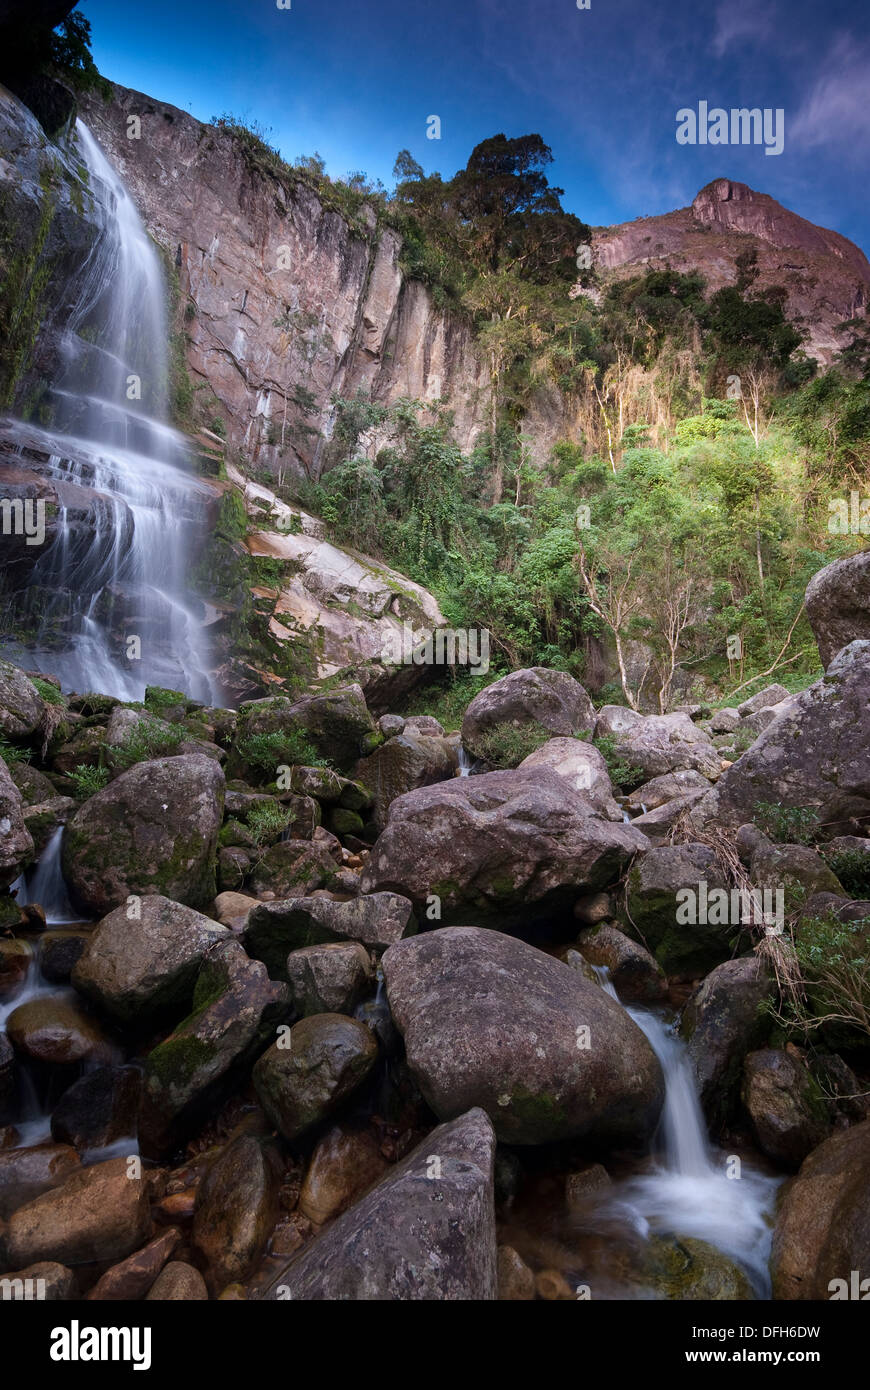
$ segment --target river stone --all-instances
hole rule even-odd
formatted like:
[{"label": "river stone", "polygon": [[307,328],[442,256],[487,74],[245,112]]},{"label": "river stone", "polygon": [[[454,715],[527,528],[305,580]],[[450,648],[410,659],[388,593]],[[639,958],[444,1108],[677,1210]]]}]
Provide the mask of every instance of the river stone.
[{"label": "river stone", "polygon": [[67,984],[70,980],[71,972],[87,946],[89,933],[85,931],[73,931],[65,929],[45,932],[40,938],[39,947],[39,967],[45,979],[53,983]]},{"label": "river stone", "polygon": [[797,1169],[808,1154],[828,1136],[832,1127],[821,1090],[808,1069],[792,1052],[780,1049],[762,1049],[746,1056],[741,1100],[749,1114],[759,1146],[768,1157],[787,1168]]},{"label": "river stone", "polygon": [[759,802],[815,811],[829,835],[854,833],[853,819],[863,824],[870,814],[870,641],[854,641],[836,655],[823,678],[790,700],[784,712],[762,733],[747,752],[723,774],[715,788],[690,812],[699,826],[717,822],[734,828],[755,819]]},{"label": "river stone", "polygon": [[682,770],[696,770],[712,781],[722,772],[720,758],[707,733],[698,727],[687,714],[643,715],[624,706],[606,705],[599,710],[595,725],[595,738],[608,737],[614,739],[614,756],[640,770],[646,780]]},{"label": "river stone", "polygon": [[592,926],[581,932],[577,939],[577,948],[590,964],[608,969],[613,984],[621,1000],[631,1002],[657,1002],[666,997],[668,990],[667,978],[656,960],[644,947],[630,939],[612,923],[606,921],[597,926]]},{"label": "river stone", "polygon": [[22,671],[7,661],[0,659],[0,734],[9,739],[27,738],[37,730],[43,715],[44,702],[35,687]]},{"label": "river stone", "polygon": [[[618,1003],[577,971],[521,941],[491,930],[472,927],[447,927],[391,946],[382,961],[391,1014],[404,1038],[408,1063],[428,1104],[443,1121],[475,1105],[487,1110],[501,1143],[539,1144],[586,1136],[593,1140],[640,1142],[655,1128],[664,1095],[661,1068],[646,1038]],[[588,1029],[589,1047],[581,1047],[581,1029]]]},{"label": "river stone", "polygon": [[[787,1300],[829,1300],[835,1295],[849,1299],[852,1271],[858,1271],[858,1281],[866,1279],[870,1270],[870,1184],[866,1178],[870,1169],[870,1119],[827,1139],[806,1158],[797,1176],[789,1183],[780,1206],[772,1243],[771,1266],[774,1299]],[[855,1291],[850,1297],[862,1296]]]},{"label": "river stone", "polygon": [[93,1301],[138,1301],[144,1298],[156,1278],[181,1241],[181,1231],[176,1227],[170,1227],[164,1230],[140,1250],[106,1271],[85,1297]]},{"label": "river stone", "polygon": [[567,673],[537,667],[515,671],[497,680],[478,693],[466,709],[461,728],[462,743],[475,757],[484,758],[486,751],[486,735],[497,727],[503,725],[540,732],[542,744],[548,735],[562,737],[591,732],[595,721],[594,707],[585,689]]},{"label": "river stone", "polygon": [[736,708],[726,707],[715,712],[709,722],[709,731],[714,734],[730,734],[734,732],[740,721],[740,717]]},{"label": "river stone", "polygon": [[301,1017],[322,1013],[352,1014],[355,1006],[360,1000],[372,978],[372,969],[369,955],[359,942],[326,942],[289,953],[286,965],[295,1010]]},{"label": "river stone", "polygon": [[27,1264],[39,1260],[54,1260],[73,1266],[105,1260],[119,1260],[143,1244],[151,1235],[150,1194],[151,1180],[146,1172],[140,1177],[130,1177],[127,1157],[119,1157],[78,1170],[60,1187],[44,1193],[15,1211],[8,1220],[5,1235],[7,1259],[14,1264]]},{"label": "river stone", "polygon": [[145,1301],[208,1301],[208,1291],[204,1279],[197,1269],[185,1262],[173,1261],[165,1266],[146,1295]]},{"label": "river stone", "polygon": [[141,1088],[141,1076],[136,1067],[103,1066],[88,1072],[66,1090],[51,1114],[51,1133],[56,1142],[70,1144],[80,1151],[103,1148],[120,1139],[136,1135],[136,1120]]},{"label": "river stone", "polygon": [[747,956],[722,963],[709,974],[687,1002],[680,1023],[680,1031],[687,1044],[687,1050],[698,1084],[700,1102],[709,1122],[716,1130],[726,1123],[733,1111],[745,1057],[764,1040],[771,1023],[760,1012],[761,1005],[773,994],[773,984],[756,956]]},{"label": "river stone", "polygon": [[638,1283],[645,1287],[647,1297],[670,1301],[740,1301],[753,1299],[753,1292],[747,1276],[738,1265],[710,1243],[692,1237],[654,1234],[646,1244],[637,1271]]},{"label": "river stone", "polygon": [[146,1061],[139,1134],[146,1150],[159,1152],[186,1136],[196,1121],[221,1101],[235,1079],[274,1036],[278,1022],[289,1014],[287,985],[272,983],[263,964],[251,960],[236,939],[215,944],[203,960],[194,990],[191,1014],[162,1042],[150,1052]]},{"label": "river stone", "polygon": [[344,780],[332,769],[295,765],[291,769],[290,788],[293,793],[313,798],[324,804],[339,802]]},{"label": "river stone", "polygon": [[261,1103],[269,1118],[286,1138],[292,1141],[332,1114],[364,1081],[378,1057],[378,1045],[371,1031],[356,1020],[332,1012],[304,1018],[293,1026],[288,1037],[279,1039],[259,1059],[253,1068],[253,1082]]},{"label": "river stone", "polygon": [[42,995],[19,1005],[9,1016],[6,1024],[8,1036],[17,1053],[38,1062],[57,1065],[70,1065],[92,1059],[107,1060],[112,1050],[95,1020],[73,1002],[60,995]]},{"label": "river stone", "polygon": [[373,1132],[338,1124],[328,1130],[315,1147],[299,1197],[299,1210],[309,1220],[319,1227],[339,1215],[354,1203],[377,1181],[383,1176],[388,1167]]},{"label": "river stone", "polygon": [[14,882],[33,857],[34,847],[32,836],[25,823],[21,795],[10,775],[5,761],[0,757],[0,890],[7,888]]},{"label": "river stone", "polygon": [[24,806],[31,806],[50,801],[57,796],[57,789],[47,776],[26,762],[13,762],[8,768],[11,778],[21,793]]},{"label": "river stone", "polygon": [[576,791],[586,797],[592,810],[606,819],[622,823],[622,812],[613,795],[613,790],[605,758],[594,745],[577,738],[555,738],[549,740],[519,763],[521,768],[548,767],[567,780]]},{"label": "river stone", "polygon": [[253,1269],[263,1252],[277,1217],[277,1177],[274,1161],[261,1143],[251,1135],[241,1135],[228,1144],[210,1166],[198,1186],[192,1232],[192,1245],[205,1268],[207,1284],[214,1295],[228,1284],[243,1281]]},{"label": "river stone", "polygon": [[630,826],[605,821],[591,812],[588,799],[549,767],[532,767],[461,778],[406,794],[392,804],[387,827],[376,843],[360,880],[363,894],[390,889],[409,897],[422,920],[432,895],[440,898],[441,921],[493,921],[502,928],[525,924],[532,918],[569,910],[580,891],[605,888],[618,879],[634,854],[648,848],[648,840]]},{"label": "river stone", "polygon": [[349,901],[340,902],[325,898],[299,898],[260,904],[251,911],[244,933],[244,944],[250,954],[264,961],[272,978],[287,979],[287,954],[310,946],[339,941],[356,941],[373,950],[382,950],[417,929],[409,900],[395,893],[374,892]]},{"label": "river stone", "polygon": [[492,1301],[498,1297],[493,1171],[495,1140],[491,1123],[482,1110],[476,1109],[434,1130],[374,1188],[311,1242],[277,1275],[261,1296],[266,1299],[369,1301]]},{"label": "river stone", "polygon": [[451,778],[458,772],[458,753],[456,744],[443,737],[415,732],[411,730],[391,738],[356,765],[355,774],[372,791],[374,799],[374,821],[380,831],[386,823],[389,807],[398,797],[411,790]]},{"label": "river stone", "polygon": [[738,706],[738,715],[743,719],[775,706],[789,697],[790,693],[782,684],[772,684],[745,701]]},{"label": "river stone", "polygon": [[217,762],[197,754],[148,761],[130,768],[101,791],[89,798],[67,824],[63,840],[62,869],[75,904],[100,917],[125,902],[129,895],[159,894],[191,907],[205,909],[214,901],[217,836],[223,815],[224,775]]},{"label": "river stone", "polygon": [[684,898],[677,898],[682,889],[694,891],[696,905],[700,907],[702,882],[709,891],[727,886],[712,849],[701,843],[688,842],[669,846],[653,847],[632,866],[627,882],[629,930],[636,930],[668,974],[690,975],[703,973],[731,953],[731,942],[739,931],[739,925],[681,922],[676,919],[687,915]]},{"label": "river stone", "polygon": [[835,655],[843,648],[857,639],[870,639],[870,552],[865,550],[836,561],[817,572],[810,580],[805,597],[807,617],[817,643],[823,667],[828,668]]},{"label": "river stone", "polygon": [[16,1209],[44,1192],[60,1186],[70,1175],[81,1168],[79,1156],[68,1144],[42,1143],[31,1147],[0,1149],[0,1217],[6,1218]]},{"label": "river stone", "polygon": [[226,928],[190,908],[161,896],[144,896],[139,902],[140,917],[127,918],[128,908],[119,908],[102,919],[90,936],[84,953],[72,970],[73,986],[121,1024],[148,1024],[155,1016],[173,1009],[180,1011],[189,1003],[202,958],[215,943],[232,937]]},{"label": "river stone", "polygon": [[273,893],[278,900],[296,896],[301,897],[329,883],[335,871],[335,864],[326,847],[312,840],[291,840],[278,842],[259,857],[250,878],[250,888],[255,893]]},{"label": "river stone", "polygon": [[239,933],[244,932],[251,910],[259,905],[259,900],[246,894],[227,891],[219,894],[215,901],[213,910],[215,919],[232,931]]},{"label": "river stone", "polygon": [[513,1247],[501,1244],[498,1248],[497,1276],[498,1280],[498,1298],[502,1301],[530,1301],[535,1299],[535,1277],[533,1272]]},{"label": "river stone", "polygon": [[[73,1271],[58,1263],[49,1261],[36,1263],[21,1270],[4,1274],[0,1278],[4,1285],[15,1289],[18,1280],[22,1286],[20,1293],[16,1290],[11,1297],[29,1301],[34,1297],[34,1293],[28,1293],[28,1288],[38,1290],[35,1296],[41,1302],[66,1301],[71,1297],[74,1281]],[[4,1292],[4,1299],[10,1296]]]},{"label": "river stone", "polygon": [[318,754],[343,769],[350,766],[360,757],[364,737],[376,731],[361,688],[357,683],[294,701],[280,696],[245,703],[240,708],[239,743],[254,735],[276,733],[290,735],[303,731]]},{"label": "river stone", "polygon": [[30,944],[21,938],[12,937],[7,939],[0,938],[0,1000],[14,995],[25,980],[33,958],[33,954]]}]

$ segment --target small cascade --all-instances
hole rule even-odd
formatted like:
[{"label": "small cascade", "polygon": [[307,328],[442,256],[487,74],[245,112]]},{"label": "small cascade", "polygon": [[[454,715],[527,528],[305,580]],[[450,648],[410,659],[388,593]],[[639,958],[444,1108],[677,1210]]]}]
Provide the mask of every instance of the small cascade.
[{"label": "small cascade", "polygon": [[460,742],[458,753],[458,777],[465,777],[471,776],[477,761]]},{"label": "small cascade", "polygon": [[22,906],[33,904],[39,905],[44,911],[47,926],[58,926],[74,924],[82,921],[81,913],[76,913],[70,902],[61,867],[61,850],[64,828],[60,825],[53,833],[34,868],[16,882],[16,901]]}]

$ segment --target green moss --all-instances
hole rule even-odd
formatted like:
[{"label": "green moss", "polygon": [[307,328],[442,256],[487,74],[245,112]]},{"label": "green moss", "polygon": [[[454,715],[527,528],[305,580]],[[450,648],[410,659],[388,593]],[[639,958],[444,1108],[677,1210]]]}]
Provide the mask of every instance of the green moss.
[{"label": "green moss", "polygon": [[208,1064],[215,1055],[215,1045],[196,1037],[177,1034],[167,1039],[149,1054],[146,1064],[146,1079],[154,1078],[163,1088],[186,1082],[202,1067]]},{"label": "green moss", "polygon": [[566,1125],[568,1117],[563,1105],[546,1092],[532,1092],[524,1088],[518,1088],[511,1092],[510,1101],[510,1110],[515,1120],[519,1122],[525,1130],[543,1135],[557,1134]]}]

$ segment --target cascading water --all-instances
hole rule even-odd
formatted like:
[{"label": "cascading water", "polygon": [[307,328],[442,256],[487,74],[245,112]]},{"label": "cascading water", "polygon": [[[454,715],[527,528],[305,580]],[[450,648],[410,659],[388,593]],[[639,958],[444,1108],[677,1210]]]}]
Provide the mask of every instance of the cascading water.
[{"label": "cascading water", "polygon": [[[758,1296],[769,1296],[768,1260],[771,1235],[770,1215],[779,1181],[753,1170],[749,1165],[714,1148],[709,1141],[692,1068],[684,1045],[673,1027],[650,1010],[628,1007],[626,1011],[645,1035],[661,1063],[665,1081],[665,1100],[660,1129],[660,1151],[650,1172],[623,1181],[607,1205],[612,1213],[618,1213],[643,1235],[656,1231],[697,1238],[714,1246],[744,1268]],[[596,969],[602,987],[619,1000],[605,967]]]},{"label": "cascading water", "polygon": [[70,902],[61,868],[61,851],[64,827],[58,826],[42,852],[36,864],[28,873],[17,880],[13,887],[18,905],[38,904],[44,911],[47,926],[62,926],[81,922],[83,916],[74,910]]},{"label": "cascading water", "polygon": [[37,470],[56,489],[59,511],[54,538],[47,541],[14,617],[15,641],[5,643],[12,661],[59,676],[65,690],[96,691],[128,700],[141,699],[147,684],[171,687],[210,703],[217,697],[208,671],[203,626],[205,608],[186,597],[186,572],[211,494],[186,468],[183,439],[167,425],[168,340],[162,267],[127,191],[86,127],[78,120],[75,139],[87,169],[100,234],[72,289],[76,299],[63,336],[61,370],[40,410],[52,418],[49,428],[9,421],[0,431],[7,455],[27,468],[35,454],[46,459]]}]

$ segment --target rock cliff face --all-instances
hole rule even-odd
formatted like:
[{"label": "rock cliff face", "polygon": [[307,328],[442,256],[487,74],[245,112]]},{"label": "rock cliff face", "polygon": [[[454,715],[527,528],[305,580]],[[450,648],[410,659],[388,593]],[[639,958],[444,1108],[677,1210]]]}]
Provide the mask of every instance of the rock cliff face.
[{"label": "rock cliff face", "polygon": [[[184,303],[189,365],[197,380],[210,388],[226,421],[228,440],[253,464],[274,464],[282,429],[300,475],[317,476],[331,429],[330,395],[352,396],[358,391],[386,404],[404,396],[427,400],[448,399],[455,412],[457,440],[467,450],[485,424],[489,380],[475,353],[470,330],[437,310],[423,285],[405,280],[399,267],[400,238],[390,229],[377,229],[373,212],[357,231],[301,182],[291,193],[275,179],[251,169],[234,138],[172,107],[118,86],[110,104],[95,98],[83,104],[82,115],[127,185],[150,232],[175,264]],[[293,402],[295,389],[311,393],[308,410]],[[140,139],[128,139],[128,117],[140,120]]]},{"label": "rock cliff face", "polygon": [[615,271],[621,278],[645,268],[671,267],[682,272],[698,269],[705,276],[710,292],[735,283],[738,277],[737,257],[748,251],[756,252],[758,275],[751,292],[778,285],[786,290],[785,314],[807,333],[805,349],[825,364],[845,342],[837,326],[851,318],[865,315],[870,291],[870,264],[862,251],[843,236],[817,226],[742,183],[718,178],[699,192],[690,208],[597,230],[594,239],[594,262],[602,271]]}]

